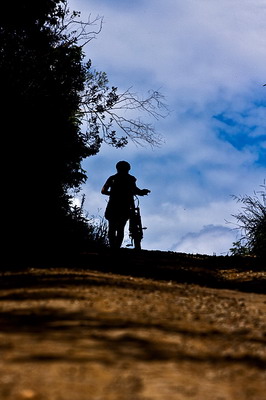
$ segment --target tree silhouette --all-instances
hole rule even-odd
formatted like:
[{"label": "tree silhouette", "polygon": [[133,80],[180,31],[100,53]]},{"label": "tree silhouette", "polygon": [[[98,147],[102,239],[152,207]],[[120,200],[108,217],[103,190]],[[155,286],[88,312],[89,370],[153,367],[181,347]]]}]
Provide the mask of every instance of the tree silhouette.
[{"label": "tree silhouette", "polygon": [[[86,179],[86,174],[80,165],[83,159],[98,152],[103,141],[117,147],[125,146],[129,137],[137,142],[143,139],[152,144],[156,143],[158,139],[152,126],[137,119],[125,118],[124,114],[118,114],[121,109],[145,111],[157,118],[161,115],[160,111],[165,110],[161,95],[156,92],[151,92],[147,99],[141,100],[129,91],[119,94],[116,87],[109,88],[106,74],[92,70],[90,62],[84,63],[83,46],[101,30],[101,18],[96,31],[91,29],[95,21],[81,22],[77,12],[69,13],[66,0],[24,0],[3,3],[0,18],[0,62],[1,112],[2,143],[4,166],[3,186],[6,194],[6,202],[2,227],[5,238],[5,247],[20,252],[43,252],[53,248],[64,249],[78,242],[77,232],[86,230],[84,220],[78,221],[71,207],[70,189],[78,189]],[[87,130],[82,131],[81,125],[86,120]],[[77,221],[84,229],[75,229]],[[123,132],[120,136],[117,129]]]}]

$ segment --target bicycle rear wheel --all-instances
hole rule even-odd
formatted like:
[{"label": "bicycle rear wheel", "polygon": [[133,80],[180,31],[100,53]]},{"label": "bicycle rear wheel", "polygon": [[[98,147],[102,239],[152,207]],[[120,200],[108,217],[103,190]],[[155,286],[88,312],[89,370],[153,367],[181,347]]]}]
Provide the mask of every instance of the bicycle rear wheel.
[{"label": "bicycle rear wheel", "polygon": [[132,211],[130,218],[129,229],[131,238],[135,249],[137,250],[141,250],[141,241],[143,237],[143,234],[142,225],[139,207],[135,207]]}]

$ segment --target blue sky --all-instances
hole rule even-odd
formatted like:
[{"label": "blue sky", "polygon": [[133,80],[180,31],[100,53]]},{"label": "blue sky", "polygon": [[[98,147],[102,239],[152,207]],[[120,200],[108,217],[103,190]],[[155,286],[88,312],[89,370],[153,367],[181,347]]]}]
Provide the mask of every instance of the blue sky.
[{"label": "blue sky", "polygon": [[144,225],[148,227],[144,235],[143,248],[193,253],[226,254],[238,235],[226,221],[235,222],[232,216],[241,208],[230,195],[252,194],[254,190],[258,190],[266,177],[266,87],[262,87],[266,80],[266,0],[260,0],[141,0],[69,0],[70,8],[82,12],[82,18],[104,16],[102,32],[85,47],[86,57],[92,59],[95,69],[107,72],[110,83],[123,91],[130,87],[142,96],[146,95],[149,89],[159,90],[165,97],[171,113],[165,120],[153,121],[156,129],[164,137],[164,142],[159,148],[137,147],[131,143],[124,150],[117,150],[104,145],[99,154],[84,161],[83,166],[89,177],[83,188],[86,198],[85,209],[92,215],[104,214],[107,198],[99,193],[107,177],[115,172],[115,163],[120,160],[129,161],[140,188],[149,188],[153,192],[147,197],[141,198],[141,208]]}]

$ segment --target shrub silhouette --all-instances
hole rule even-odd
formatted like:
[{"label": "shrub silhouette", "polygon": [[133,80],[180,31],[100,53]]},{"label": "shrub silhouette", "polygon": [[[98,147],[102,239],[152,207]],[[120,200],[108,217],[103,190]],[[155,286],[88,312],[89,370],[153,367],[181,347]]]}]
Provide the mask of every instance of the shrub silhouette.
[{"label": "shrub silhouette", "polygon": [[238,202],[243,204],[242,211],[235,215],[232,215],[237,219],[238,227],[243,234],[240,240],[234,244],[236,246],[231,250],[233,254],[250,254],[265,258],[266,256],[266,184],[261,185],[262,189],[258,192],[254,192],[254,196],[233,196]]}]

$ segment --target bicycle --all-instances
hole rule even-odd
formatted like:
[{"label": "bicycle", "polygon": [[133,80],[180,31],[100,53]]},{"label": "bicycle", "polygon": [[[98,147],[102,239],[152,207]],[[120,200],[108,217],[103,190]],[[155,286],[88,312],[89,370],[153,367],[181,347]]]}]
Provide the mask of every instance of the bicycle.
[{"label": "bicycle", "polygon": [[129,226],[129,236],[131,239],[131,244],[127,247],[135,245],[134,246],[135,250],[141,250],[141,241],[143,238],[143,230],[147,229],[148,228],[142,226],[141,214],[140,213],[139,200],[137,196],[135,196],[133,202],[133,204],[130,211]]}]

